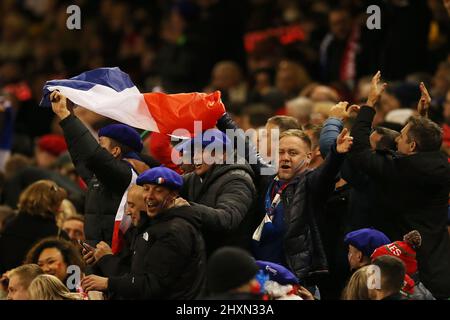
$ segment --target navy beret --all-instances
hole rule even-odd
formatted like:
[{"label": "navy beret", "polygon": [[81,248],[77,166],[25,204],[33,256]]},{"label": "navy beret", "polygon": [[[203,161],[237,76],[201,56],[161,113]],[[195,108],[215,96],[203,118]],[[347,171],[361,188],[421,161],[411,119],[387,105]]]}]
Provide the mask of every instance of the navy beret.
[{"label": "navy beret", "polygon": [[211,148],[222,148],[227,146],[231,144],[231,142],[227,135],[221,131],[217,129],[209,129],[197,135],[193,138],[179,143],[175,148],[179,151],[185,150],[188,148],[192,148],[192,144],[193,145],[199,144],[204,148],[212,144],[214,146]]},{"label": "navy beret", "polygon": [[136,130],[129,126],[124,124],[112,124],[104,127],[99,130],[98,135],[100,137],[104,136],[115,140],[120,143],[129,147],[136,152],[141,152],[143,147],[142,141],[139,134]]},{"label": "navy beret", "polygon": [[292,272],[283,266],[272,262],[257,260],[256,263],[258,265],[259,269],[264,271],[265,273],[269,275],[269,279],[278,283],[282,285],[293,284],[298,284],[299,280]]},{"label": "navy beret", "polygon": [[136,184],[141,186],[145,184],[151,184],[160,185],[168,188],[174,190],[179,190],[183,185],[183,178],[177,173],[169,168],[160,166],[147,170],[138,176],[137,181],[136,179]]},{"label": "navy beret", "polygon": [[351,245],[355,247],[362,252],[365,256],[370,257],[376,248],[391,243],[391,240],[382,232],[372,228],[365,228],[363,229],[356,230],[347,234],[344,239],[344,243],[347,245]]}]

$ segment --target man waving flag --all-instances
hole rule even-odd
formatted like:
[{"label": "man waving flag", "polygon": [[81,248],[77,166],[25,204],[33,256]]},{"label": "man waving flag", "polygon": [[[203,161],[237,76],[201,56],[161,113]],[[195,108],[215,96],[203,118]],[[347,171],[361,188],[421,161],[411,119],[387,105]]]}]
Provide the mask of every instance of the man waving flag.
[{"label": "man waving flag", "polygon": [[141,160],[139,156],[142,146],[139,135],[134,129],[121,124],[104,127],[99,131],[100,144],[88,134],[84,125],[67,109],[66,100],[99,114],[133,127],[165,134],[171,134],[177,129],[185,129],[192,133],[194,132],[194,121],[201,121],[203,131],[212,127],[225,110],[218,91],[211,94],[195,93],[166,94],[162,93],[140,93],[127,74],[117,68],[101,68],[89,71],[69,79],[47,81],[43,89],[43,96],[40,106],[52,107],[58,116],[73,160],[78,170],[86,173],[83,178],[88,185],[88,194],[86,198],[86,238],[94,245],[101,241],[111,242],[114,254],[120,251],[123,235],[128,228],[127,217],[124,212],[128,189],[133,184],[141,166],[135,166]]},{"label": "man waving flag", "polygon": [[209,94],[196,92],[192,93],[167,94],[161,93],[141,93],[134,84],[126,73],[122,72],[117,66],[113,68],[100,68],[85,72],[69,79],[47,81],[43,89],[43,97],[40,106],[50,107],[51,103],[49,98],[52,91],[57,90],[74,103],[101,115],[140,129],[170,134],[176,129],[181,128],[194,132],[194,120],[201,121],[203,130],[214,127],[218,118],[226,111],[221,100],[219,91]]}]

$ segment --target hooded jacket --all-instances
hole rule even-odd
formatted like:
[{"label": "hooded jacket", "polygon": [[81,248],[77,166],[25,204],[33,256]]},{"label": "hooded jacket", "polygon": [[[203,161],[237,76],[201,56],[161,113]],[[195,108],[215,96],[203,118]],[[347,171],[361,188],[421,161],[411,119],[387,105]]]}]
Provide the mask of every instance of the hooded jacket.
[{"label": "hooded jacket", "polygon": [[249,248],[252,231],[250,227],[254,212],[253,206],[256,195],[255,187],[252,179],[253,173],[250,167],[246,164],[222,164],[224,165],[215,164],[209,170],[203,178],[191,173],[184,176],[184,183],[181,196],[190,202],[196,211],[200,213],[202,222],[202,230],[205,240],[208,256],[216,249],[226,245],[237,246],[245,249]]},{"label": "hooded jacket", "polygon": [[184,206],[161,211],[154,219],[148,219],[147,223],[139,227],[138,236],[134,243],[134,250],[129,273],[119,277],[109,277],[108,282],[108,291],[113,294],[125,299],[180,299],[187,300],[196,298],[202,293],[204,288],[206,267],[204,243],[200,230],[200,218],[194,207],[188,206]]}]

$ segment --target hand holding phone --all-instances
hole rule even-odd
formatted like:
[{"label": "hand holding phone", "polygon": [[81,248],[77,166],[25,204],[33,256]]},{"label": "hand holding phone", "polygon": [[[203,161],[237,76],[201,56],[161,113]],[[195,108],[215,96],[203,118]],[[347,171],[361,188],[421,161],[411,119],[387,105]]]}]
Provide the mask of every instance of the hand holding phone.
[{"label": "hand holding phone", "polygon": [[78,244],[87,251],[90,252],[88,251],[93,251],[96,249],[94,248],[87,243],[81,240],[78,240]]}]

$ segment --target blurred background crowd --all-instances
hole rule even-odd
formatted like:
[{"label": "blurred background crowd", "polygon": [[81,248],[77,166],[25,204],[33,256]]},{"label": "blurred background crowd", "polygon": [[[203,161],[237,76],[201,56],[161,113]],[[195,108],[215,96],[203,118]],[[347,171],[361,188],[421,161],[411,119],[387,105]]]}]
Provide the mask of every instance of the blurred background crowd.
[{"label": "blurred background crowd", "polygon": [[[317,148],[321,125],[330,115],[331,108],[339,101],[360,104],[366,101],[372,75],[379,69],[389,86],[378,105],[374,125],[399,131],[414,113],[420,96],[419,83],[424,82],[432,98],[429,117],[443,128],[444,138],[442,149],[450,155],[450,2],[443,0],[169,0],[103,1],[1,0],[0,5],[0,203],[0,231],[19,203],[27,201],[27,196],[20,200],[21,193],[33,182],[43,179],[51,180],[68,192],[54,200],[60,203],[56,224],[68,232],[82,232],[84,196],[86,186],[77,174],[68,153],[61,129],[52,110],[38,107],[45,81],[53,79],[66,79],[93,68],[117,66],[129,75],[141,92],[156,91],[170,93],[220,90],[226,109],[242,129],[263,128],[268,119],[276,115],[287,115],[296,118],[301,128],[316,132],[312,148]],[[80,107],[74,111],[94,134],[110,120]],[[66,10],[73,3],[81,8],[81,30],[68,30],[66,23],[70,14]],[[380,8],[381,28],[372,30],[367,27],[367,6],[376,4]],[[158,154],[153,154],[147,140],[145,151],[162,163]],[[2,157],[1,150],[8,152],[8,159]],[[53,229],[46,235],[55,235]]]}]

